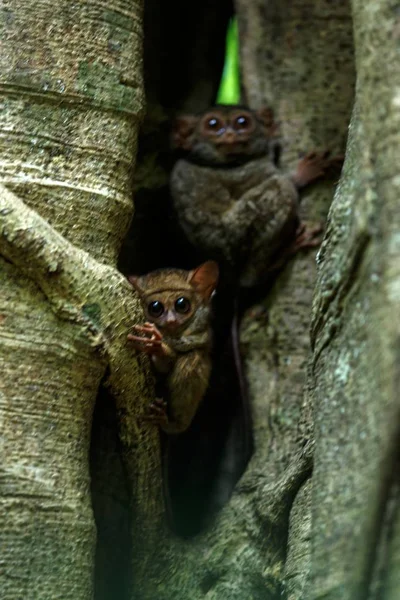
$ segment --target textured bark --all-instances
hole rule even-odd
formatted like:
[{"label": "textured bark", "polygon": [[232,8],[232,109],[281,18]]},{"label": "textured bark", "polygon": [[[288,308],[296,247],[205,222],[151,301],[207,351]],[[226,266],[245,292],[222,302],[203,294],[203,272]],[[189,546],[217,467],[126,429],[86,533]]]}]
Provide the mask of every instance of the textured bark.
[{"label": "textured bark", "polygon": [[311,550],[310,546],[311,526],[311,505],[312,479],[310,478],[305,483],[299,491],[295,499],[291,508],[290,523],[288,539],[288,551],[286,559],[283,584],[284,596],[288,600],[294,600],[300,597],[304,597],[304,591],[308,580],[310,569],[310,558]]},{"label": "textured bark", "polygon": [[399,420],[398,386],[399,378],[399,277],[398,138],[400,68],[398,61],[399,12],[397,4],[382,0],[367,3],[355,0],[353,6],[357,76],[356,107],[353,113],[344,175],[332,205],[326,238],[320,254],[312,323],[314,349],[310,382],[315,398],[315,464],[312,506],[313,515],[311,577],[305,598],[382,599],[399,597],[398,511],[399,507],[398,468]]},{"label": "textured bark", "polygon": [[[296,258],[285,270],[272,291],[259,307],[251,309],[242,327],[242,340],[246,342],[248,373],[254,403],[257,451],[253,464],[256,460],[273,487],[288,469],[292,469],[295,486],[290,490],[284,486],[276,503],[280,510],[273,513],[272,521],[279,524],[280,535],[267,545],[263,560],[276,575],[274,591],[269,597],[279,597],[279,589],[292,600],[309,597],[304,593],[310,568],[311,551],[309,530],[311,525],[310,482],[301,484],[312,471],[313,424],[312,390],[310,383],[304,390],[309,354],[309,327],[312,293],[315,282],[315,253],[310,252]],[[290,170],[299,153],[315,148],[330,148],[337,152],[344,152],[348,124],[353,98],[354,74],[353,60],[351,7],[349,1],[311,3],[302,1],[278,2],[236,0],[241,38],[241,58],[244,98],[253,106],[272,105],[281,124],[283,135],[283,163]],[[303,219],[324,222],[335,187],[328,184],[320,184],[304,193],[301,208]],[[297,460],[304,446],[303,463]]]},{"label": "textured bark", "polygon": [[0,191],[0,342],[1,480],[0,496],[1,596],[8,600],[19,598],[92,598],[95,533],[89,489],[89,448],[92,414],[99,385],[108,366],[110,383],[120,414],[120,432],[130,479],[130,495],[134,510],[133,540],[142,547],[142,530],[147,528],[149,545],[153,524],[159,534],[162,515],[157,431],[149,427],[138,427],[137,416],[152,395],[151,381],[145,379],[145,362],[138,364],[125,342],[128,328],[142,317],[128,282],[113,268],[132,213],[131,172],[135,154],[138,119],[143,111],[143,89],[141,77],[141,5],[122,2],[107,6],[102,3],[40,3],[34,8],[17,0],[5,1],[1,12],[3,36],[0,126],[1,138],[0,179],[7,186]]}]

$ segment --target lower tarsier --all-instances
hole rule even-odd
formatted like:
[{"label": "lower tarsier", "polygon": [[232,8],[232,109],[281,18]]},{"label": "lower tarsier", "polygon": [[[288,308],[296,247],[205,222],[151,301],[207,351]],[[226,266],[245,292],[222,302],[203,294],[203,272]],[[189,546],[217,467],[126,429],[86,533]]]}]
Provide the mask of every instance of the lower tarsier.
[{"label": "lower tarsier", "polygon": [[154,420],[168,434],[180,433],[188,428],[204,395],[208,385],[211,369],[211,331],[210,324],[211,298],[218,281],[218,265],[213,261],[209,261],[192,271],[187,271],[176,269],[162,269],[141,277],[128,277],[138,292],[148,321],[142,326],[136,326],[135,331],[145,335],[140,336],[129,334],[128,338],[136,348],[150,355],[154,368],[160,375],[165,377],[168,394],[168,402],[163,398],[158,399],[151,407],[151,413],[148,418]]},{"label": "lower tarsier", "polygon": [[[184,432],[191,425],[207,389],[211,371],[211,300],[218,281],[218,263],[224,275],[237,289],[250,288],[268,279],[268,274],[277,271],[300,249],[319,245],[321,226],[307,229],[298,216],[299,190],[318,180],[339,172],[343,157],[329,158],[329,152],[311,153],[302,158],[293,174],[282,173],[277,166],[279,158],[276,129],[271,110],[267,109],[253,111],[243,107],[218,105],[197,116],[190,115],[177,118],[172,134],[173,146],[184,156],[175,163],[171,178],[171,192],[178,221],[190,242],[210,260],[194,270],[162,269],[141,277],[129,277],[130,281],[139,293],[147,321],[144,325],[135,327],[135,335],[129,333],[128,338],[136,349],[150,355],[154,368],[164,382],[165,396],[152,403],[148,417],[160,426],[167,434]],[[241,458],[230,483],[230,492],[244,470],[252,451],[251,434],[246,433],[248,442],[234,445],[247,455]],[[233,311],[230,342],[238,371],[237,321]],[[246,399],[242,397],[243,415],[249,413]],[[238,377],[242,394],[244,389],[240,371]],[[204,428],[210,426],[206,418]],[[221,401],[221,393],[215,402]]]}]

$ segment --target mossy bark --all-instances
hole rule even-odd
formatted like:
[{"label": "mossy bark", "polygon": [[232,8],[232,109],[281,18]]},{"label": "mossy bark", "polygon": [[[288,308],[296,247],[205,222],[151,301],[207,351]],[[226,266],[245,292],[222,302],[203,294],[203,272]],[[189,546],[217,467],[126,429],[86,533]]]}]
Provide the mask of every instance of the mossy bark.
[{"label": "mossy bark", "polygon": [[329,214],[329,225],[320,257],[312,321],[313,353],[310,383],[315,399],[315,461],[312,509],[313,513],[311,575],[305,598],[354,599],[390,599],[399,597],[398,513],[399,501],[398,473],[399,407],[398,401],[399,361],[399,252],[398,159],[399,84],[400,80],[398,34],[400,21],[398,5],[382,0],[367,3],[353,0],[353,10],[357,76],[356,103],[352,118],[344,173]]},{"label": "mossy bark", "polygon": [[0,499],[2,564],[0,586],[3,598],[82,599],[92,598],[95,534],[90,495],[89,448],[93,408],[100,383],[108,366],[110,384],[120,415],[120,433],[130,477],[130,494],[134,505],[133,532],[136,544],[151,512],[148,540],[162,513],[157,432],[151,427],[138,427],[137,416],[153,394],[145,362],[138,363],[125,341],[130,326],[142,316],[128,282],[115,269],[115,262],[132,214],[131,177],[135,154],[138,122],[143,112],[143,91],[141,67],[141,4],[121,2],[105,7],[103,3],[39,3],[34,10],[24,2],[9,0],[3,5],[1,13],[3,37],[0,126],[2,135],[0,166],[1,189],[0,194],[0,341],[1,371],[0,388],[2,480]]},{"label": "mossy bark", "polygon": [[[310,477],[313,465],[313,387],[306,380],[310,352],[309,327],[312,296],[315,283],[315,251],[298,256],[286,269],[259,308],[251,310],[242,324],[242,339],[246,344],[249,379],[256,411],[257,457],[272,488],[284,473],[293,468],[292,489],[283,487],[278,505],[282,514],[273,514],[280,524],[280,537],[268,547],[264,560],[276,574],[276,584],[271,597],[279,597],[280,590],[292,600],[303,597],[311,567],[311,522]],[[337,153],[344,153],[354,90],[353,38],[351,7],[349,1],[311,3],[300,0],[293,2],[271,2],[236,0],[241,38],[241,63],[245,98],[253,106],[272,105],[281,124],[283,139],[282,163],[287,168],[292,170],[300,153],[315,149],[328,148]],[[307,221],[324,223],[335,186],[325,183],[316,185],[302,194],[301,215]]]}]

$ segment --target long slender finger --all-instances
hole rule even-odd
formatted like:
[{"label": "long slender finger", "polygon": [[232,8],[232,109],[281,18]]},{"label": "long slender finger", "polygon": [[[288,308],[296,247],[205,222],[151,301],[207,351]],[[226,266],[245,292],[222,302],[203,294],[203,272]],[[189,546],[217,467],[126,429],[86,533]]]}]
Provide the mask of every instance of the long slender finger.
[{"label": "long slender finger", "polygon": [[161,333],[158,329],[154,324],[149,322],[145,322],[145,326],[150,327],[153,334],[154,335],[159,339],[163,339],[161,338],[163,337]]},{"label": "long slender finger", "polygon": [[142,348],[157,348],[157,349],[161,346],[161,342],[158,340],[150,340],[146,338],[142,338],[135,335],[128,335],[128,340],[135,343],[136,344],[140,344],[141,349]]},{"label": "long slender finger", "polygon": [[153,339],[162,340],[163,338],[162,334],[161,334],[155,326],[151,324],[146,325],[142,326],[137,325],[132,328],[136,331],[142,332],[151,335],[152,340]]},{"label": "long slender finger", "polygon": [[154,339],[152,340],[148,338],[137,336],[131,335],[133,334],[128,334],[127,338],[132,341],[134,342],[138,342],[144,345],[149,347],[156,346],[160,346],[161,344],[161,340]]},{"label": "long slender finger", "polygon": [[150,407],[151,415],[161,417],[165,417],[165,410],[161,407],[159,407],[155,405],[151,405]]},{"label": "long slender finger", "polygon": [[165,409],[167,408],[167,402],[162,398],[160,398],[156,397],[153,402],[152,405],[156,405],[161,407]]},{"label": "long slender finger", "polygon": [[160,418],[158,416],[154,415],[144,414],[146,415],[141,415],[137,418],[142,421],[149,422],[153,423],[157,425],[159,424],[159,420]]},{"label": "long slender finger", "polygon": [[128,334],[127,337],[129,340],[139,342],[143,342],[143,343],[147,341],[147,343],[151,339],[140,336],[136,336],[132,334]]},{"label": "long slender finger", "polygon": [[136,325],[131,328],[137,331],[142,331],[148,333],[153,333],[153,329],[151,327]]}]

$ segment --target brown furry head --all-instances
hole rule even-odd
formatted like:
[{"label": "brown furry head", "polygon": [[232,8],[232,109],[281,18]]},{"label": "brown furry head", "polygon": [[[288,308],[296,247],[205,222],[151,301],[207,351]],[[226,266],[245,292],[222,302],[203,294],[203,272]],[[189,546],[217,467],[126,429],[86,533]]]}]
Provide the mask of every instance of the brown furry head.
[{"label": "brown furry head", "polygon": [[184,115],[177,118],[174,124],[172,134],[172,146],[184,152],[189,160],[207,165],[225,166],[241,164],[258,157],[266,155],[270,152],[272,139],[276,140],[277,125],[274,121],[272,109],[266,107],[254,111],[240,105],[217,105],[198,115]]},{"label": "brown furry head", "polygon": [[218,281],[218,265],[213,261],[208,261],[191,271],[179,269],[162,269],[151,272],[143,276],[131,276],[127,278],[139,293],[143,309],[147,320],[155,324],[161,331],[170,336],[178,336],[188,329],[192,332],[198,331],[207,326],[210,312],[210,300]]}]

